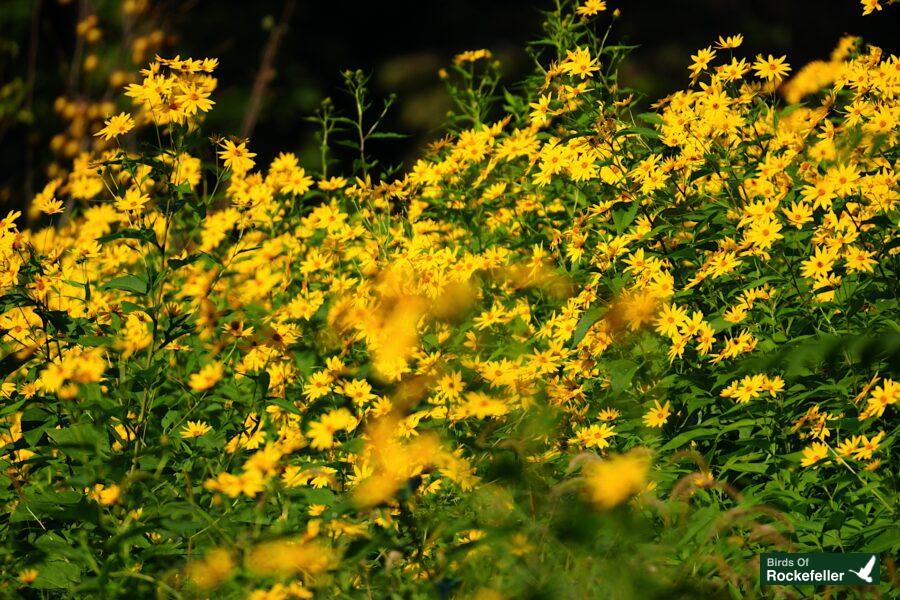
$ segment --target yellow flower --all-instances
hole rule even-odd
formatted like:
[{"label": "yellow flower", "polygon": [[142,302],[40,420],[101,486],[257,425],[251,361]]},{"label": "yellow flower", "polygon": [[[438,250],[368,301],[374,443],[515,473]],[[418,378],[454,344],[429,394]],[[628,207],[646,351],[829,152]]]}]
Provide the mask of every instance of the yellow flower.
[{"label": "yellow flower", "polygon": [[175,96],[176,101],[180,104],[185,115],[191,116],[198,112],[208,112],[216,102],[209,100],[210,92],[193,84],[181,84],[181,93]]},{"label": "yellow flower", "polygon": [[813,220],[812,218],[813,210],[809,204],[802,202],[793,202],[790,208],[782,208],[782,212],[791,224],[799,230],[804,224]]},{"label": "yellow flower", "polygon": [[470,392],[466,397],[466,401],[463,411],[468,415],[480,419],[505,415],[509,412],[509,406],[501,400],[490,396],[482,392]]},{"label": "yellow flower", "polygon": [[594,424],[588,427],[579,429],[576,433],[576,437],[570,440],[570,442],[579,443],[587,448],[595,447],[601,449],[609,447],[609,443],[608,439],[616,435],[615,430],[604,422],[600,424]]},{"label": "yellow flower", "polygon": [[33,583],[36,579],[38,575],[38,569],[26,569],[21,571],[20,571],[17,577],[18,581],[26,585]]},{"label": "yellow flower", "polygon": [[600,70],[600,65],[598,59],[590,55],[588,48],[578,48],[573,51],[567,51],[567,54],[560,67],[563,72],[584,79],[590,76],[595,72]]},{"label": "yellow flower", "polygon": [[209,479],[204,482],[204,487],[209,490],[221,492],[230,497],[235,498],[240,495],[243,494],[251,498],[255,496],[264,489],[265,481],[262,473],[256,469],[250,468],[245,470],[239,475],[235,475],[228,473],[221,473],[214,479]]},{"label": "yellow flower", "polygon": [[311,423],[307,435],[310,439],[310,447],[317,450],[321,450],[328,449],[334,446],[334,434],[339,431],[344,430],[350,431],[356,427],[357,423],[357,419],[346,409],[337,409],[331,411],[325,415],[319,420]]},{"label": "yellow flower", "polygon": [[454,64],[459,65],[468,62],[474,62],[481,59],[490,59],[492,55],[491,51],[484,49],[480,49],[476,50],[471,50],[463,52],[455,56],[453,60]]},{"label": "yellow flower", "polygon": [[206,423],[202,421],[188,421],[187,423],[180,432],[180,436],[184,438],[197,438],[202,436],[209,432],[212,428]]},{"label": "yellow flower", "polygon": [[801,461],[801,466],[808,467],[827,458],[828,454],[828,444],[821,442],[815,442],[802,450],[803,457]]},{"label": "yellow flower", "polygon": [[123,212],[141,212],[150,199],[146,194],[142,193],[140,189],[136,187],[128,188],[123,197],[116,197],[115,204],[116,208]]},{"label": "yellow flower", "polygon": [[623,503],[635,494],[639,493],[645,486],[650,465],[649,453],[642,449],[635,449],[626,454],[618,455],[588,465],[585,469],[585,490],[589,501],[602,510],[608,510]]},{"label": "yellow flower", "polygon": [[861,436],[851,436],[844,439],[836,448],[836,453],[843,458],[848,458],[858,451],[861,440]]},{"label": "yellow flower", "polygon": [[874,253],[855,247],[851,246],[846,249],[844,256],[847,270],[852,273],[872,273],[877,262],[872,257]]},{"label": "yellow flower", "polygon": [[321,398],[331,393],[333,386],[334,376],[327,371],[318,371],[310,376],[304,388],[304,395],[311,401]]},{"label": "yellow flower", "polygon": [[607,3],[603,0],[587,0],[576,9],[576,13],[584,17],[588,17],[593,16],[607,9]]},{"label": "yellow flower", "polygon": [[114,484],[108,487],[103,484],[99,483],[90,488],[85,489],[85,493],[89,495],[92,500],[103,506],[107,506],[118,503],[120,499],[120,490],[119,486]]},{"label": "yellow flower", "polygon": [[216,548],[208,552],[202,560],[190,561],[185,568],[185,574],[193,585],[205,589],[211,589],[217,587],[228,578],[235,566],[231,553],[224,549]]},{"label": "yellow flower", "polygon": [[870,438],[864,435],[860,437],[859,446],[853,456],[857,460],[867,460],[871,458],[874,452],[878,450],[880,443],[886,435],[883,430],[876,435]]},{"label": "yellow flower", "polygon": [[338,190],[346,186],[347,182],[345,177],[332,177],[326,180],[327,179],[320,180],[317,185],[321,190],[326,191],[331,191]]},{"label": "yellow flower", "polygon": [[656,331],[668,337],[674,337],[678,335],[681,327],[687,322],[688,318],[686,311],[684,309],[672,304],[668,304],[663,306],[656,321]]},{"label": "yellow flower", "polygon": [[52,197],[47,198],[43,197],[39,198],[36,198],[34,204],[34,208],[48,215],[58,214],[63,212],[63,202]]},{"label": "yellow flower", "polygon": [[817,279],[827,277],[831,271],[837,256],[833,250],[824,246],[820,246],[815,249],[813,256],[804,261],[802,268],[802,273],[804,277]]},{"label": "yellow flower", "polygon": [[273,577],[289,577],[299,575],[314,576],[336,567],[338,563],[338,556],[332,547],[316,540],[311,541],[295,540],[278,540],[259,544],[249,550],[245,562],[245,566],[249,572],[258,576]]},{"label": "yellow flower", "polygon": [[217,362],[213,362],[202,367],[198,373],[192,374],[189,378],[189,387],[195,391],[204,391],[213,387],[223,377],[223,365]]},{"label": "yellow flower", "polygon": [[247,172],[255,165],[255,161],[251,160],[257,155],[249,151],[246,147],[246,141],[236,145],[232,140],[224,140],[221,144],[223,148],[218,154],[224,161],[226,168],[231,169],[234,174],[241,175]]},{"label": "yellow flower", "polygon": [[644,414],[643,421],[646,426],[658,428],[663,426],[667,421],[671,413],[669,401],[666,401],[664,405],[660,405],[659,400],[654,400],[654,407]]},{"label": "yellow flower", "polygon": [[598,419],[602,421],[611,421],[616,419],[620,417],[620,413],[617,409],[609,408],[604,408],[598,415]]},{"label": "yellow flower", "polygon": [[789,66],[785,61],[787,57],[783,56],[777,59],[771,53],[766,59],[762,55],[758,55],[753,67],[758,77],[770,81],[777,83],[781,81],[791,70]]},{"label": "yellow flower", "polygon": [[96,133],[95,136],[99,136],[107,141],[115,137],[126,134],[134,128],[135,123],[131,115],[123,112],[110,118],[105,121],[106,126]]},{"label": "yellow flower", "polygon": [[378,397],[372,393],[372,386],[365,379],[355,379],[345,383],[341,389],[341,393],[349,398],[358,406],[365,404]]},{"label": "yellow flower", "polygon": [[860,0],[860,2],[863,7],[863,16],[869,15],[876,11],[881,11],[882,7],[880,4],[880,0]]},{"label": "yellow flower", "polygon": [[689,69],[694,77],[698,76],[702,71],[706,69],[710,62],[715,58],[716,54],[712,48],[708,47],[707,48],[701,49],[695,54],[690,56],[692,63],[689,68]]},{"label": "yellow flower", "polygon": [[720,49],[733,49],[737,48],[742,45],[743,41],[743,37],[740,33],[735,35],[726,37],[719,36],[718,41],[717,39],[716,47]]},{"label": "yellow flower", "polygon": [[894,381],[886,377],[881,385],[875,388],[872,392],[867,401],[867,407],[860,416],[860,419],[875,417],[881,417],[888,406],[896,404],[900,399],[900,383]]},{"label": "yellow flower", "polygon": [[754,222],[749,229],[746,235],[746,240],[761,250],[766,250],[772,247],[772,245],[783,237],[780,233],[782,226],[775,220],[761,219]]}]

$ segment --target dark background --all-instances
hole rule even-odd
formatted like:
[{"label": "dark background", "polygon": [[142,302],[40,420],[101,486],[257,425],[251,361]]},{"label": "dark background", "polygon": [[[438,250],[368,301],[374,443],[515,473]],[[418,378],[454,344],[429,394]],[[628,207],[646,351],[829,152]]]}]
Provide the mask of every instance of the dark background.
[{"label": "dark background", "polygon": [[[541,35],[542,12],[553,0],[531,2],[503,0],[477,2],[460,0],[367,2],[298,0],[274,62],[276,75],[269,85],[252,138],[252,148],[264,163],[281,150],[297,151],[305,165],[317,167],[312,137],[313,125],[305,121],[325,96],[332,97],[338,107],[348,107],[341,93],[343,68],[361,68],[372,74],[372,88],[376,98],[396,93],[399,99],[388,120],[387,129],[409,134],[407,139],[379,141],[373,152],[391,163],[408,161],[441,124],[449,106],[437,73],[458,51],[488,47],[502,63],[507,84],[512,84],[530,69],[523,45]],[[623,11],[610,36],[613,41],[641,45],[627,60],[621,72],[622,82],[654,99],[687,85],[689,56],[699,48],[712,44],[719,35],[744,34],[744,45],[735,54],[751,58],[759,52],[785,54],[795,71],[811,59],[826,58],[842,34],[853,33],[889,52],[896,51],[899,6],[886,6],[883,12],[864,17],[857,1],[744,0],[610,1],[597,26],[606,27],[616,6]],[[43,0],[35,11],[35,0],[0,0],[0,86],[19,81],[29,110],[25,119],[0,93],[0,210],[22,207],[45,180],[45,167],[55,159],[46,144],[62,125],[52,109],[53,99],[66,92],[80,0]],[[154,14],[167,38],[162,54],[219,58],[217,102],[204,130],[208,133],[239,133],[262,55],[273,25],[282,19],[284,0],[233,1],[195,0],[153,2]],[[95,0],[88,5],[101,16],[118,14],[108,6],[119,2]],[[70,93],[116,98],[120,93],[82,87]],[[29,54],[33,49],[35,67],[29,77]]]}]

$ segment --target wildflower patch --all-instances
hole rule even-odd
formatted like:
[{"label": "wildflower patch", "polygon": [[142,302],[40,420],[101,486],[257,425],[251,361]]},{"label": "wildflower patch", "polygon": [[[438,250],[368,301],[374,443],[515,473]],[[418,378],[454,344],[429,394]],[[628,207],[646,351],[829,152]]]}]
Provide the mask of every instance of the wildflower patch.
[{"label": "wildflower patch", "polygon": [[[502,90],[498,60],[485,48],[461,53],[441,72],[454,106],[444,130],[403,169],[381,165],[371,142],[391,138],[362,72],[344,73],[348,97],[320,108],[318,164],[289,150],[268,158],[249,140],[209,130],[206,115],[217,108],[217,58],[156,57],[131,79],[66,169],[52,173],[32,204],[41,218],[28,228],[16,212],[0,218],[0,554],[0,589],[28,597],[292,598],[325,597],[748,597],[769,592],[760,586],[868,584],[887,594],[897,550],[897,373],[900,192],[897,183],[900,58],[851,36],[840,40],[830,59],[811,69],[790,64],[786,56],[746,54],[741,34],[722,36],[693,55],[681,90],[649,104],[617,79],[628,49],[606,36],[621,12],[603,1],[561,2],[545,15],[545,35],[531,48],[536,69],[516,86]],[[840,564],[814,553],[847,551]]]}]

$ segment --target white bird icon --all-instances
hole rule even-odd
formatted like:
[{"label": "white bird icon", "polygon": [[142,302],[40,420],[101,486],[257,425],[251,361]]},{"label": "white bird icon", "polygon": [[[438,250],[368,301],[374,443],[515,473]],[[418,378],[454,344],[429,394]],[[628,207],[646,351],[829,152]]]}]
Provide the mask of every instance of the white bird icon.
[{"label": "white bird icon", "polygon": [[858,571],[855,571],[851,569],[849,571],[868,583],[872,583],[872,578],[870,574],[875,564],[877,556],[873,555],[862,569]]}]

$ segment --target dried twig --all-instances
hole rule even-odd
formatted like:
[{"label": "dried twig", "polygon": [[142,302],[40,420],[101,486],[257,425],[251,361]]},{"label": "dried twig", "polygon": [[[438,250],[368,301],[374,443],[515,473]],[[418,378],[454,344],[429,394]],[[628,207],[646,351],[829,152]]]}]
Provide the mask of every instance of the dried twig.
[{"label": "dried twig", "polygon": [[[37,61],[38,53],[40,16],[42,1],[36,0],[32,8],[26,85],[26,110],[33,115],[34,103],[34,88],[36,84]],[[34,181],[36,136],[30,133],[27,137],[26,164],[24,186],[25,202],[29,203],[34,195]]]},{"label": "dried twig", "polygon": [[263,52],[259,69],[254,83],[248,108],[245,114],[241,130],[241,136],[247,139],[251,135],[256,125],[262,106],[262,101],[269,84],[274,77],[275,71],[273,67],[276,55],[281,42],[286,32],[296,4],[295,0],[285,0],[280,21],[273,27]]},{"label": "dried twig", "polygon": [[[75,46],[72,56],[67,84],[67,95],[72,96],[77,89],[79,77],[81,70],[82,56],[84,49],[84,38],[80,35],[76,35]],[[88,0],[83,0],[79,3],[78,16],[78,23],[83,22],[90,12],[90,8]]]}]

